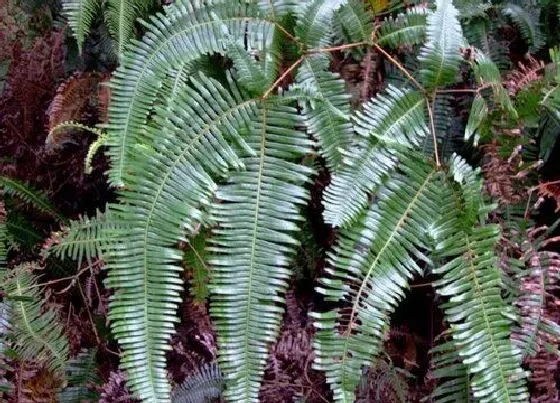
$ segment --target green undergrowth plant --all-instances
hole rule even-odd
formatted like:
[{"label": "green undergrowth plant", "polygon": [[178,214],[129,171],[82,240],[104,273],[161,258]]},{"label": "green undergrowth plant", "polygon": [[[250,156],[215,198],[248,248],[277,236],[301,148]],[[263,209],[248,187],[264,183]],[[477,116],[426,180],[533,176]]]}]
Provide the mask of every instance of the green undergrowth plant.
[{"label": "green undergrowth plant", "polygon": [[[495,252],[501,229],[487,219],[494,206],[483,198],[481,173],[453,151],[457,136],[450,121],[455,112],[449,98],[465,74],[474,87],[462,90],[472,95],[472,110],[459,137],[478,138],[492,112],[513,120],[519,117],[490,48],[471,46],[463,32],[464,16],[450,0],[405,7],[399,3],[396,12],[377,15],[375,25],[372,10],[359,0],[290,0],[220,1],[178,0],[145,23],[146,35],[126,48],[110,83],[111,99],[103,143],[110,165],[107,176],[119,199],[107,206],[104,216],[71,223],[56,253],[81,259],[101,256],[108,268],[107,284],[113,291],[108,314],[113,334],[121,346],[120,367],[127,372],[129,388],[144,402],[169,402],[172,396],[165,363],[184,286],[181,244],[189,243],[196,259],[194,283],[201,301],[207,297],[203,276],[209,275],[209,310],[218,335],[219,363],[225,384],[224,399],[234,402],[257,402],[269,351],[279,331],[303,222],[302,210],[310,200],[309,188],[316,171],[308,156],[320,156],[332,178],[323,195],[324,221],[336,229],[338,236],[316,290],[333,309],[315,309],[314,368],[324,372],[335,402],[353,402],[364,368],[370,367],[381,351],[392,313],[405,296],[412,279],[432,273],[448,328],[445,345],[435,351],[436,377],[441,382],[433,401],[454,401],[460,395],[482,402],[524,402],[529,400],[521,352],[510,336],[520,314],[502,296],[505,287]],[[371,51],[383,59],[392,75],[391,83],[355,109],[342,77],[329,69],[335,51],[361,57]],[[403,49],[407,54],[407,64],[398,60]],[[212,59],[223,69],[212,69]]]}]

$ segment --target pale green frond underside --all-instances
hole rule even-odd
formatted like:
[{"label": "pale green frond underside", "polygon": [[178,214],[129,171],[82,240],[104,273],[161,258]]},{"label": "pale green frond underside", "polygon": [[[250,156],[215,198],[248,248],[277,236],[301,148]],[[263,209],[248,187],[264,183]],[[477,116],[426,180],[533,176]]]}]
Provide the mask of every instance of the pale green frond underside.
[{"label": "pale green frond underside", "polygon": [[356,113],[354,121],[355,131],[363,137],[361,144],[349,149],[343,164],[332,177],[331,183],[326,189],[324,195],[324,217],[326,222],[334,226],[343,226],[349,223],[364,210],[368,202],[368,195],[382,183],[385,176],[393,171],[398,161],[394,148],[412,148],[419,145],[429,132],[425,119],[426,101],[424,96],[417,91],[389,86],[384,94],[380,94],[364,105],[362,111]]},{"label": "pale green frond underside", "polygon": [[107,145],[110,147],[107,153],[111,162],[111,168],[108,173],[110,183],[114,186],[125,186],[124,177],[134,169],[130,161],[135,153],[135,145],[150,142],[150,136],[146,128],[148,116],[162,83],[168,74],[181,68],[183,64],[199,59],[202,55],[216,53],[223,54],[227,42],[246,39],[247,47],[261,51],[269,48],[275,32],[275,23],[260,17],[258,8],[244,4],[240,1],[226,1],[208,5],[179,0],[165,9],[166,13],[151,17],[147,32],[142,42],[137,42],[123,57],[121,67],[115,72],[111,82],[112,95],[109,110],[109,122],[106,126],[108,135]]},{"label": "pale green frond underside", "polygon": [[312,173],[310,169],[299,163],[302,157],[311,151],[312,143],[305,134],[293,128],[302,125],[294,107],[261,103],[258,108],[258,116],[250,127],[246,140],[255,155],[241,153],[241,160],[246,169],[232,174],[225,185],[219,186],[212,212],[213,220],[216,224],[209,249],[212,254],[208,260],[211,267],[211,302],[210,309],[218,335],[220,369],[224,371],[226,385],[225,396],[228,400],[238,402],[257,402],[270,344],[275,341],[282,321],[284,296],[292,270],[290,264],[296,253],[298,244],[295,235],[299,228],[298,222],[302,220],[300,210],[308,200],[308,192],[303,186]]},{"label": "pale green frond underside", "polygon": [[109,270],[107,284],[116,291],[109,305],[112,330],[123,350],[120,366],[127,371],[129,386],[143,399],[150,402],[155,399],[168,400],[170,391],[165,370],[165,354],[177,320],[176,311],[183,286],[180,261],[183,255],[173,246],[188,234],[192,233],[203,216],[202,210],[209,206],[217,186],[212,179],[222,177],[230,168],[239,169],[244,165],[229,144],[241,144],[240,131],[249,125],[254,116],[256,100],[236,98],[218,82],[201,75],[190,80],[189,86],[182,88],[169,105],[156,109],[154,133],[158,141],[151,147],[138,147],[134,161],[136,174],[126,178],[130,186],[119,195],[123,204],[111,206],[111,215],[116,222],[126,224],[115,229],[115,241],[102,252]]},{"label": "pale green frond underside", "polygon": [[9,177],[0,175],[0,191],[3,191],[5,195],[13,196],[18,198],[32,207],[55,218],[60,221],[65,221],[62,216],[43,193],[29,185]]},{"label": "pale green frond underside", "polygon": [[[442,276],[434,284],[439,295],[449,300],[444,306],[445,318],[450,324],[450,332],[459,355],[471,374],[471,390],[477,401],[490,403],[509,402],[526,402],[528,397],[524,379],[525,375],[520,366],[520,354],[510,340],[511,328],[511,321],[507,316],[507,307],[501,296],[501,273],[496,265],[495,246],[499,236],[499,230],[496,226],[485,224],[473,227],[473,223],[469,223],[471,214],[461,215],[456,212],[468,210],[473,203],[467,201],[471,196],[463,196],[470,186],[474,186],[471,192],[480,200],[482,198],[477,180],[469,186],[468,177],[472,175],[472,170],[461,160],[456,158],[452,160],[455,179],[467,179],[463,184],[459,197],[464,206],[448,209],[442,206],[457,206],[457,195],[449,191],[441,195],[440,205],[445,211],[442,216],[441,224],[436,233],[438,256],[449,261],[443,265],[433,269],[434,274]],[[486,212],[483,202],[478,202],[478,212],[483,218]]]},{"label": "pale green frond underside", "polygon": [[428,89],[433,89],[453,83],[456,79],[457,73],[462,60],[460,51],[464,44],[461,26],[458,19],[458,12],[451,0],[436,0],[436,10],[427,17],[426,42],[424,46],[421,50],[418,58],[421,63],[420,74],[422,84]]},{"label": "pale green frond underside", "polygon": [[37,283],[37,279],[31,272],[34,266],[30,266],[19,266],[15,268],[3,279],[2,290],[5,294],[5,298],[9,313],[7,339],[18,356],[22,359],[37,362],[56,372],[62,370],[67,360],[69,347],[62,325],[55,311],[51,308],[42,307],[43,297]]},{"label": "pale green frond underside", "polygon": [[489,113],[489,109],[486,100],[479,94],[477,94],[474,99],[472,103],[467,124],[465,128],[464,139],[467,141],[473,138],[474,145],[477,146],[480,138],[479,134],[477,132],[481,125],[485,120]]},{"label": "pale green frond underside", "polygon": [[424,7],[418,6],[408,9],[405,13],[399,14],[396,18],[389,17],[382,23],[376,36],[377,42],[382,46],[389,47],[395,49],[404,46],[411,46],[424,43],[426,33],[427,15],[429,15],[429,10]]},{"label": "pale green frond underside", "polygon": [[72,30],[72,32],[77,42],[79,51],[81,54],[83,47],[84,41],[91,29],[91,26],[101,5],[101,0],[64,0],[62,3],[62,10]]},{"label": "pale green frond underside", "polygon": [[441,185],[440,176],[431,165],[423,161],[421,157],[410,155],[401,159],[400,172],[395,174],[378,193],[378,200],[356,225],[342,231],[339,242],[330,258],[330,266],[327,270],[328,276],[320,279],[317,291],[325,296],[328,301],[342,303],[342,307],[332,311],[313,314],[318,331],[314,340],[315,368],[324,371],[334,393],[334,399],[338,402],[352,402],[364,366],[369,366],[381,348],[389,322],[389,315],[404,297],[404,291],[412,277],[423,272],[417,260],[427,260],[420,250],[428,248],[425,244],[426,233],[437,211],[437,190]]},{"label": "pale green frond underside", "polygon": [[349,119],[351,113],[350,96],[346,91],[344,82],[339,75],[328,71],[329,59],[322,54],[305,58],[297,73],[294,88],[302,89],[304,93],[310,95],[311,99],[301,101],[302,112],[307,130],[313,136],[317,143],[319,152],[325,159],[327,166],[335,172],[341,165],[344,156],[343,151],[351,145],[353,134],[353,129]]}]

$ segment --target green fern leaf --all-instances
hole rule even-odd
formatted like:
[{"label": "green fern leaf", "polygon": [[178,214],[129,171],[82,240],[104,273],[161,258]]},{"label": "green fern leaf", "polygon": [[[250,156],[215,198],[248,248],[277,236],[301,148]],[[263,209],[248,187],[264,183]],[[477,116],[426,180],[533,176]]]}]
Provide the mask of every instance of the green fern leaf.
[{"label": "green fern leaf", "polygon": [[402,158],[399,166],[402,172],[393,176],[378,193],[378,201],[358,223],[342,231],[339,243],[330,259],[329,277],[322,278],[317,289],[329,302],[344,302],[344,307],[324,313],[315,313],[317,332],[314,342],[314,349],[316,356],[315,367],[325,372],[334,394],[335,402],[353,402],[355,389],[359,382],[362,366],[371,364],[376,354],[380,351],[391,313],[404,296],[404,291],[412,277],[423,272],[416,260],[427,260],[420,250],[427,247],[424,243],[426,233],[438,210],[436,196],[441,183],[435,168],[418,157],[410,156]]},{"label": "green fern leaf", "polygon": [[541,32],[539,22],[539,16],[531,10],[527,10],[516,4],[510,2],[503,6],[502,13],[506,16],[510,18],[513,23],[517,26],[523,37],[529,44],[529,50],[534,53],[538,51],[543,46],[544,42],[543,34]]},{"label": "green fern leaf", "polygon": [[366,9],[364,1],[358,0],[350,0],[347,4],[343,5],[334,15],[334,21],[335,35],[337,42],[344,43],[353,43],[370,41],[373,30],[373,16],[370,11]]},{"label": "green fern leaf", "polygon": [[425,120],[426,100],[419,92],[408,89],[402,90],[389,85],[385,95],[379,95],[363,106],[363,112],[359,112],[355,118],[355,130],[365,138],[361,147],[349,151],[347,159],[343,165],[333,176],[330,184],[325,191],[324,198],[324,217],[326,222],[334,226],[343,226],[351,222],[367,205],[369,193],[376,189],[383,181],[384,176],[391,172],[397,164],[398,159],[392,149],[396,147],[411,148],[420,144],[423,139],[429,132]]},{"label": "green fern leaf", "polygon": [[453,83],[456,80],[457,72],[462,60],[460,49],[463,45],[463,39],[461,26],[458,20],[458,11],[453,5],[451,0],[436,0],[436,9],[432,14],[427,17],[427,29],[426,34],[427,40],[418,57],[421,63],[420,75],[423,85],[429,89],[433,89]]},{"label": "green fern leaf", "polygon": [[7,337],[16,353],[21,359],[38,362],[43,364],[53,371],[62,371],[68,356],[68,342],[64,334],[63,326],[58,320],[56,312],[51,309],[43,309],[42,304],[43,298],[37,285],[36,279],[30,272],[36,267],[32,266],[19,266],[12,270],[3,283],[2,288],[5,293],[9,312],[9,327]]},{"label": "green fern leaf", "polygon": [[102,252],[109,270],[108,285],[116,291],[109,312],[113,332],[124,350],[120,366],[128,372],[128,384],[143,400],[168,399],[170,391],[165,372],[165,353],[174,330],[173,323],[177,321],[175,310],[181,299],[182,281],[179,275],[181,254],[173,245],[193,231],[204,215],[202,209],[209,206],[216,186],[212,178],[223,177],[229,168],[239,169],[244,165],[227,142],[243,144],[239,132],[252,122],[259,99],[240,99],[231,94],[218,82],[201,75],[197,79],[191,78],[189,86],[180,91],[170,104],[156,109],[155,125],[151,129],[158,140],[154,147],[137,147],[135,173],[125,178],[132,185],[119,196],[122,204],[111,206],[112,219],[125,225],[116,227],[114,241]]},{"label": "green fern leaf", "polygon": [[206,232],[201,232],[188,242],[188,246],[185,253],[184,260],[188,266],[188,267],[192,269],[192,282],[190,291],[190,295],[193,299],[195,303],[204,304],[209,295],[209,289],[208,282],[210,271],[207,264],[207,255],[206,250],[209,234]]},{"label": "green fern leaf", "polygon": [[403,46],[412,46],[424,43],[426,35],[426,29],[428,10],[424,7],[414,7],[409,9],[404,13],[400,14],[395,18],[390,17],[384,20],[377,35],[377,41],[380,45],[396,49]]},{"label": "green fern leaf", "polygon": [[469,371],[467,366],[462,363],[461,358],[457,353],[456,347],[453,342],[446,342],[439,345],[431,350],[432,358],[432,364],[434,368],[431,372],[431,376],[438,382],[437,386],[431,395],[432,402],[437,403],[471,402],[473,400],[470,388],[471,384]]},{"label": "green fern leaf", "polygon": [[68,21],[78,45],[79,53],[82,53],[83,45],[85,39],[90,31],[92,23],[100,7],[100,0],[64,0],[62,3],[63,9],[63,13]]},{"label": "green fern leaf", "polygon": [[224,44],[245,38],[250,49],[255,49],[264,54],[266,49],[270,48],[275,32],[275,23],[259,17],[259,9],[255,6],[247,6],[242,0],[217,2],[209,4],[179,0],[165,9],[165,13],[153,17],[147,33],[142,42],[136,44],[123,57],[121,66],[115,73],[111,82],[112,94],[109,110],[109,123],[106,127],[108,135],[107,143],[111,167],[109,171],[109,181],[114,186],[125,186],[123,177],[135,169],[131,162],[134,157],[136,144],[150,143],[147,119],[158,92],[167,75],[182,68],[183,64],[199,59],[203,54],[224,53]]},{"label": "green fern leaf", "polygon": [[220,355],[220,367],[224,372],[226,383],[225,397],[231,401],[248,402],[258,402],[259,390],[266,363],[269,345],[275,340],[279,330],[283,311],[284,295],[292,272],[290,264],[295,256],[298,243],[293,235],[299,230],[297,223],[302,220],[300,209],[308,200],[308,193],[303,186],[312,173],[311,169],[299,164],[299,160],[311,151],[312,143],[303,133],[294,130],[301,122],[294,108],[265,102],[259,106],[258,118],[250,128],[247,141],[256,154],[241,153],[245,170],[233,173],[226,184],[219,188],[216,198],[221,202],[213,205],[212,216],[217,225],[213,231],[212,246],[208,249],[214,254],[209,259],[212,273],[211,284],[211,304],[210,311],[217,329]]},{"label": "green fern leaf", "polygon": [[341,165],[343,157],[343,150],[347,149],[351,143],[353,134],[352,126],[348,119],[351,113],[350,96],[345,89],[345,84],[339,75],[328,71],[329,59],[323,55],[315,55],[304,60],[298,71],[294,88],[300,88],[312,97],[309,101],[305,100],[300,101],[307,130],[312,134],[319,146],[319,153],[325,158],[327,166],[334,171]]},{"label": "green fern leaf", "polygon": [[487,117],[489,113],[489,109],[487,104],[484,98],[479,94],[477,94],[474,99],[472,103],[471,109],[469,115],[469,119],[465,128],[464,140],[469,140],[474,137],[474,145],[477,146],[480,138],[478,134],[474,135]]},{"label": "green fern leaf", "polygon": [[316,49],[328,46],[332,44],[332,39],[331,28],[333,21],[335,11],[338,10],[345,0],[312,0],[298,9],[298,16],[295,34],[308,49]]},{"label": "green fern leaf", "polygon": [[106,10],[105,14],[108,27],[110,33],[117,43],[117,53],[120,57],[124,54],[126,46],[133,37],[134,28],[134,24],[137,19],[146,15],[147,11],[154,5],[154,0],[107,0]]},{"label": "green fern leaf", "polygon": [[111,229],[115,227],[116,223],[111,219],[109,213],[103,214],[97,211],[96,217],[92,218],[85,216],[70,222],[68,227],[64,228],[60,235],[61,239],[47,250],[47,254],[53,254],[62,259],[69,257],[77,262],[80,267],[84,258],[90,265],[95,258],[102,258],[102,251],[111,243]]},{"label": "green fern leaf", "polygon": [[192,375],[188,377],[185,381],[174,389],[172,399],[172,403],[204,403],[220,397],[223,389],[223,377],[219,368],[216,362],[212,362],[201,367]]},{"label": "green fern leaf", "polygon": [[91,389],[96,386],[99,386],[100,380],[97,372],[96,349],[88,351],[82,351],[74,358],[67,362],[65,369],[66,377],[66,385],[58,394],[58,398],[61,403],[76,403],[99,401],[99,393]]},{"label": "green fern leaf", "polygon": [[[494,248],[499,236],[499,230],[497,226],[486,224],[475,226],[479,217],[485,218],[489,209],[481,202],[480,182],[465,162],[457,157],[451,160],[450,173],[461,186],[461,198],[464,204],[458,208],[449,208],[443,215],[442,224],[436,232],[439,243],[436,249],[441,257],[449,262],[432,270],[442,278],[433,283],[439,295],[450,300],[444,307],[446,320],[451,324],[451,333],[459,355],[472,376],[471,387],[474,397],[481,402],[525,402],[528,398],[523,372],[520,367],[520,354],[510,341],[511,321],[507,316],[507,307],[501,296],[501,273],[497,267]],[[440,200],[441,206],[456,206],[455,194],[449,193]]]},{"label": "green fern leaf", "polygon": [[50,202],[46,196],[41,192],[26,184],[12,178],[5,176],[0,176],[0,187],[6,195],[15,196],[34,208],[53,217],[60,221],[66,220],[62,216]]}]

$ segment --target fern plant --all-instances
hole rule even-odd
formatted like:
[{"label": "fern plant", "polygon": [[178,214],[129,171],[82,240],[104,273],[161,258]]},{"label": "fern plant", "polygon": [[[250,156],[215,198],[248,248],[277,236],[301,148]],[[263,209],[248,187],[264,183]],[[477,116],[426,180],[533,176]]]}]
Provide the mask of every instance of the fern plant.
[{"label": "fern plant", "polygon": [[[510,339],[512,321],[500,292],[503,286],[494,251],[498,229],[485,220],[490,208],[482,201],[480,175],[461,158],[443,150],[448,139],[446,115],[451,112],[442,93],[457,82],[458,70],[471,67],[477,80],[490,87],[489,102],[510,108],[496,65],[482,50],[466,61],[461,50],[467,47],[457,9],[450,0],[436,0],[434,8],[416,7],[396,16],[386,16],[376,28],[363,2],[322,0],[195,1],[179,0],[146,23],[146,35],[121,54],[121,64],[111,80],[111,100],[104,144],[110,161],[109,183],[118,190],[118,203],[108,205],[106,224],[100,220],[74,224],[60,245],[60,253],[70,252],[75,257],[102,255],[108,266],[107,284],[114,290],[109,314],[112,330],[122,349],[121,368],[127,371],[129,387],[145,402],[171,401],[165,361],[183,288],[180,241],[190,241],[202,228],[210,228],[206,258],[210,276],[210,310],[218,335],[220,368],[224,372],[225,398],[236,402],[257,402],[270,344],[275,341],[282,318],[284,299],[298,245],[303,209],[309,198],[307,185],[315,171],[303,162],[315,150],[323,158],[333,177],[323,196],[324,221],[340,229],[336,246],[329,254],[329,267],[316,290],[337,308],[315,314],[315,367],[325,372],[336,402],[352,402],[364,367],[370,367],[379,351],[393,310],[401,302],[412,278],[431,272],[439,277],[434,284],[442,299],[451,341],[441,351],[441,378],[454,385],[454,377],[467,378],[470,390],[462,391],[482,402],[520,402],[528,400],[519,352]],[[342,78],[328,70],[331,52],[351,50],[375,51],[395,69],[398,79],[354,112]],[[420,46],[412,68],[405,68],[389,50],[405,46]],[[486,106],[478,97],[466,132],[473,135],[480,126]],[[218,74],[199,60],[216,54],[228,69]],[[447,387],[435,399],[441,401],[458,392]],[[295,79],[291,86],[283,86],[288,77]],[[462,371],[452,371],[457,361]]]},{"label": "fern plant", "polygon": [[151,0],[64,0],[62,4],[64,13],[72,30],[72,32],[77,42],[80,54],[82,52],[84,43],[90,31],[99,11],[103,8],[105,9],[104,14],[109,31],[116,43],[116,51],[118,55],[123,55],[126,46],[134,36],[134,25],[137,19],[141,17],[145,17],[150,9],[154,6],[155,2]]}]

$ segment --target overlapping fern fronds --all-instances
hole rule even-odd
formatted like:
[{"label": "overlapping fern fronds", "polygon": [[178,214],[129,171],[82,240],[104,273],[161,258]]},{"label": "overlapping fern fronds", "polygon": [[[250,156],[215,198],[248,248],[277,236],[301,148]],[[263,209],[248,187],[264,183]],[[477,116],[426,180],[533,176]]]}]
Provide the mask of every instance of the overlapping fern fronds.
[{"label": "overlapping fern fronds", "polygon": [[423,241],[437,211],[437,196],[441,178],[433,166],[420,157],[402,156],[398,170],[378,192],[378,202],[366,213],[361,216],[359,223],[342,232],[339,243],[330,259],[332,268],[328,270],[330,276],[322,279],[318,291],[330,301],[343,302],[339,310],[316,314],[318,331],[314,344],[317,357],[315,364],[317,368],[325,371],[336,401],[352,402],[361,374],[361,367],[370,364],[379,350],[387,328],[390,314],[402,299],[409,280],[415,275],[421,274],[423,270],[417,261],[428,260],[420,250],[428,248]]},{"label": "overlapping fern fronds", "polygon": [[92,24],[101,5],[101,0],[65,0],[62,4],[64,13],[75,37],[78,45],[79,52],[82,52],[84,42],[91,29]]}]

